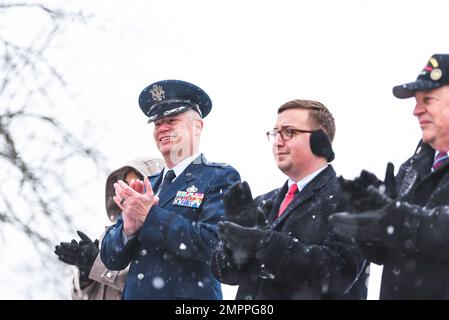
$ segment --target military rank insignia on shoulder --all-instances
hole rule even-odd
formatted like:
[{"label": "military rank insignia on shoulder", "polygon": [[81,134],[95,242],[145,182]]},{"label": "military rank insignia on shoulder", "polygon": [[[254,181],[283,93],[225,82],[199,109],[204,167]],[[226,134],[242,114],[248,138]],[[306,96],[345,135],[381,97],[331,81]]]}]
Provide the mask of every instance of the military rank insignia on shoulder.
[{"label": "military rank insignia on shoulder", "polygon": [[186,191],[177,191],[177,193],[173,202],[173,206],[174,205],[193,208],[199,208],[204,198],[204,193],[197,193],[198,189],[193,185],[192,186],[186,189]]},{"label": "military rank insignia on shoulder", "polygon": [[216,167],[221,167],[226,168],[224,167],[229,167],[229,165],[225,163],[213,162],[207,162],[207,166]]}]

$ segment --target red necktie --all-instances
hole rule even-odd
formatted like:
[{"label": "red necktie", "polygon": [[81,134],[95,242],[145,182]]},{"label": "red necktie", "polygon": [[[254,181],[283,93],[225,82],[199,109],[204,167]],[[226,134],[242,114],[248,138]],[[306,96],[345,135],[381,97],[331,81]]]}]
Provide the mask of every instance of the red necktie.
[{"label": "red necktie", "polygon": [[279,218],[291,202],[298,191],[298,187],[296,183],[295,183],[290,186],[290,187],[281,205],[278,214],[278,216]]},{"label": "red necktie", "polygon": [[432,171],[436,170],[440,167],[444,165],[449,159],[449,158],[447,154],[448,153],[444,153],[440,152],[435,158],[434,162],[432,166]]}]

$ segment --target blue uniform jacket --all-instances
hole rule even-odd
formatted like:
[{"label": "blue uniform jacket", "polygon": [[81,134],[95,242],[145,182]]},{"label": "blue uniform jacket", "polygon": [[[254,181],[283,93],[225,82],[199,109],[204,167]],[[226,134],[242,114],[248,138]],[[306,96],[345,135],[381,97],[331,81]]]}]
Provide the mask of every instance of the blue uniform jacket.
[{"label": "blue uniform jacket", "polygon": [[[217,225],[224,215],[223,196],[232,184],[240,180],[239,173],[232,167],[226,164],[208,163],[202,154],[194,160],[163,194],[159,194],[160,201],[158,205],[152,207],[140,231],[124,247],[122,241],[123,221],[120,217],[115,225],[109,228],[102,242],[101,251],[101,258],[105,266],[113,270],[121,270],[131,263],[122,299],[222,299],[221,287],[219,282],[213,277],[210,267],[211,256],[218,242],[218,238],[216,233]],[[174,205],[173,202],[178,191],[186,191],[187,188],[197,189],[196,193],[203,193],[204,197],[199,208]],[[162,181],[162,173],[150,177],[150,182],[154,190],[157,190]]]}]

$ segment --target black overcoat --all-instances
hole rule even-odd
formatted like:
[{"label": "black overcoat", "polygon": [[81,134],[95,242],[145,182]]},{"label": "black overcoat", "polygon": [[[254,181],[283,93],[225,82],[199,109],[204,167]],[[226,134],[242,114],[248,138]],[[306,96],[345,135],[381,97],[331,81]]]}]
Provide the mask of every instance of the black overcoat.
[{"label": "black overcoat", "polygon": [[380,299],[449,299],[449,164],[444,165],[434,172],[430,172],[435,152],[429,145],[420,142],[414,155],[401,166],[396,178],[398,196],[396,201],[385,209],[391,215],[390,231],[385,243],[369,243],[362,246],[367,257],[373,262],[384,265],[381,286]]},{"label": "black overcoat", "polygon": [[220,244],[213,257],[212,268],[215,276],[223,283],[239,286],[236,299],[322,299],[345,298],[360,299],[366,296],[366,284],[357,282],[365,263],[356,244],[335,234],[328,224],[328,216],[335,212],[349,210],[342,198],[342,194],[334,169],[330,165],[300,191],[294,198],[281,217],[277,219],[277,213],[287,191],[287,183],[282,187],[256,198],[257,204],[269,199],[274,201],[273,209],[268,218],[269,224],[267,228],[273,232],[268,245],[261,251],[259,259],[253,258],[241,268],[233,264],[231,254],[227,248]]}]

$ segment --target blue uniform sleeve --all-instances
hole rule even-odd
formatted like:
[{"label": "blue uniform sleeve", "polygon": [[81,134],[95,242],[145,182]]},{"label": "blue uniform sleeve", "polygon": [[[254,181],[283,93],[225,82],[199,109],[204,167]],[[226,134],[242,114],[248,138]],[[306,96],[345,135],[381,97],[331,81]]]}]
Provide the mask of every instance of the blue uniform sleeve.
[{"label": "blue uniform sleeve", "polygon": [[122,241],[123,221],[121,217],[119,217],[116,224],[111,226],[107,231],[103,239],[101,244],[101,248],[100,252],[102,261],[107,268],[111,270],[122,270],[126,268],[130,262],[134,253],[136,242],[136,237],[130,239],[124,246]]},{"label": "blue uniform sleeve", "polygon": [[178,256],[187,259],[193,259],[201,262],[210,261],[213,252],[218,244],[217,225],[224,215],[223,196],[232,185],[240,180],[240,176],[235,169],[230,167],[226,168],[220,168],[218,173],[215,174],[205,195],[203,202],[197,212],[198,218],[193,220],[170,210],[156,206],[152,207],[139,233],[138,242],[147,243],[154,247],[162,247]]}]

